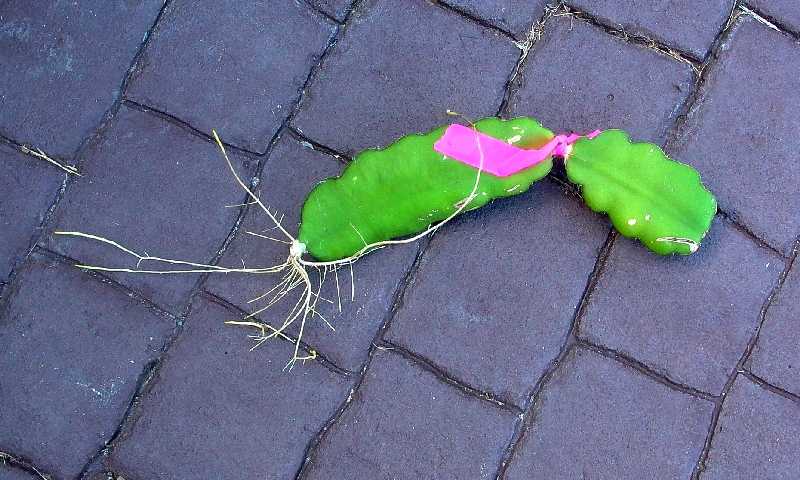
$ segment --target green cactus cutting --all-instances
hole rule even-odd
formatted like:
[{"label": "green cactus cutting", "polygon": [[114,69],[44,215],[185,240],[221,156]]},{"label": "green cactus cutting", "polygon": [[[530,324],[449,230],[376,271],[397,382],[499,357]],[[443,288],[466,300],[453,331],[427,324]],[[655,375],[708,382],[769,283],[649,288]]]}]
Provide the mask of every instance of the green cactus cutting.
[{"label": "green cactus cutting", "polygon": [[[367,150],[358,154],[341,176],[323,181],[311,191],[302,209],[302,219],[298,239],[315,258],[326,262],[354,255],[366,245],[419,232],[451,215],[469,194],[475,183],[476,169],[434,151],[434,143],[442,137],[445,126],[423,135],[407,135],[383,150]],[[548,159],[518,173],[504,177],[487,174],[481,175],[475,197],[464,210],[475,209],[496,198],[516,195],[527,190],[532,183],[548,174],[552,166],[552,160]],[[525,148],[537,148],[552,139],[554,135],[531,118],[521,117],[508,121],[495,118],[482,119],[474,124],[475,129],[494,138]]]},{"label": "green cactus cutting", "polygon": [[[288,255],[284,263],[265,267],[223,267],[140,254],[110,239],[79,232],[54,232],[99,241],[135,257],[136,268],[118,268],[78,265],[85,269],[116,272],[163,274],[172,273],[211,273],[282,274],[282,280],[268,292],[250,301],[267,304],[241,320],[226,323],[257,329],[257,344],[276,337],[290,339],[296,347],[287,368],[296,362],[316,358],[316,351],[301,352],[301,341],[306,322],[317,315],[325,321],[316,307],[326,274],[333,273],[340,305],[338,271],[370,252],[394,244],[411,243],[431,233],[462,212],[481,207],[494,199],[520,194],[551,171],[554,156],[564,159],[568,179],[579,186],[586,204],[594,211],[607,213],[616,229],[624,236],[638,239],[650,250],[661,255],[694,253],[699,249],[718,207],[713,196],[701,183],[699,174],[692,167],[669,159],[658,146],[648,143],[631,143],[626,133],[618,130],[595,131],[583,136],[572,134],[555,135],[532,118],[522,117],[511,120],[488,118],[467,126],[454,124],[425,133],[405,136],[383,149],[372,149],[359,153],[340,176],[322,181],[310,192],[303,206],[299,233],[296,238],[282,224],[278,215],[262,202],[237,173],[215,131],[213,135],[233,176],[257,207],[261,209],[284,238],[274,238],[250,231],[256,236],[288,244]],[[299,287],[303,292],[280,327],[257,322],[253,318]],[[294,341],[284,334],[296,321],[300,324]],[[351,269],[351,298],[355,298]],[[312,270],[320,273],[318,280],[310,274]]]},{"label": "green cactus cutting", "polygon": [[717,210],[716,200],[701,182],[698,172],[690,166],[669,159],[658,146],[650,143],[631,143],[627,134],[619,130],[608,130],[593,139],[581,139],[576,142],[566,164],[568,180],[579,185],[585,202],[592,210],[608,214],[615,228],[624,236],[639,239],[647,248],[661,255],[694,253],[699,247]]}]

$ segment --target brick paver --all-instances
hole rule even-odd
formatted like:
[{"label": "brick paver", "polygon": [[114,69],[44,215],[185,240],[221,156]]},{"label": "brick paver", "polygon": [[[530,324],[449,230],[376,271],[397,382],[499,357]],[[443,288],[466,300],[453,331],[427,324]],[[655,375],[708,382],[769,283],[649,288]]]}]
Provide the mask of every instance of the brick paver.
[{"label": "brick paver", "polygon": [[800,90],[796,73],[800,67],[800,52],[795,41],[746,17],[735,26],[720,55],[719,62],[711,69],[698,106],[690,117],[689,130],[680,145],[675,148],[675,156],[697,167],[723,207],[779,250],[788,250],[800,231],[800,190],[794,187],[800,178],[800,162],[796,161],[800,143],[800,125],[795,114],[800,108]]},{"label": "brick paver", "polygon": [[787,399],[770,392],[744,378],[739,376],[727,397],[715,433],[705,471],[700,478],[715,480],[739,478],[797,479],[798,466],[797,453],[800,449],[800,424],[797,420],[800,415],[800,402]]},{"label": "brick paver", "polygon": [[572,0],[569,4],[578,9],[586,11],[615,26],[620,27],[627,33],[644,36],[654,40],[662,41],[669,45],[673,45],[702,59],[706,54],[717,34],[725,25],[734,2],[730,0],[714,0],[699,2],[691,0],[616,0],[597,2],[586,0]]},{"label": "brick paver", "polygon": [[222,6],[214,2],[197,3],[183,0],[177,0],[168,8],[138,66],[127,95],[131,99],[177,116],[209,134],[212,128],[224,134],[228,142],[254,151],[263,152],[272,136],[288,115],[316,59],[322,52],[334,30],[334,25],[300,2],[288,1],[273,2],[259,1],[238,3]]},{"label": "brick paver", "polygon": [[350,406],[325,438],[309,468],[307,479],[356,478],[395,479],[443,478],[493,478],[505,445],[512,435],[515,418],[513,413],[503,410],[475,397],[468,396],[439,381],[435,376],[397,354],[378,350],[359,392]]},{"label": "brick paver", "polygon": [[[468,215],[441,230],[431,244],[388,334],[389,339],[431,359],[467,383],[482,390],[488,390],[508,401],[522,405],[536,381],[550,362],[556,357],[565,339],[598,252],[608,234],[606,221],[581,207],[578,200],[567,196],[549,182],[540,182],[528,193],[496,204]],[[562,244],[570,245],[569,249],[557,248]]]},{"label": "brick paver", "polygon": [[299,366],[290,375],[282,371],[294,348],[288,342],[280,342],[247,354],[248,340],[238,331],[223,324],[232,313],[203,299],[194,302],[184,333],[166,358],[152,389],[138,406],[134,422],[125,432],[109,461],[113,468],[133,478],[162,479],[256,478],[292,478],[304,458],[305,447],[338,408],[352,382],[316,363]]},{"label": "brick paver", "polygon": [[673,122],[676,110],[688,94],[692,80],[692,68],[653,51],[609,36],[599,28],[570,17],[554,17],[547,25],[542,40],[535,44],[523,71],[523,85],[513,98],[511,110],[515,115],[530,115],[536,117],[548,128],[561,131],[590,131],[596,129],[620,128],[628,131],[634,140],[656,142],[662,141]]},{"label": "brick paver", "polygon": [[[333,273],[327,276],[321,295],[332,302],[320,301],[318,305],[321,315],[335,328],[334,332],[317,316],[304,331],[304,340],[321,350],[325,356],[343,368],[357,371],[366,358],[367,351],[378,329],[383,323],[394,298],[394,294],[414,259],[418,246],[410,245],[385,250],[369,256],[353,265],[354,289],[351,283],[350,269],[346,267],[338,271],[339,290],[337,295],[336,278]],[[300,210],[305,197],[317,182],[339,173],[344,166],[333,157],[306,148],[288,135],[280,140],[265,167],[259,192],[265,205],[285,216],[282,223],[295,236],[300,219]],[[255,206],[249,210],[240,228],[240,233],[226,251],[220,264],[239,268],[243,263],[250,267],[284,263],[288,255],[288,246],[248,234],[247,231],[276,238],[280,236],[261,209]],[[206,289],[248,311],[253,311],[265,305],[269,298],[248,304],[249,300],[259,297],[274,287],[280,280],[279,276],[218,275],[209,280]],[[259,316],[263,320],[277,327],[282,325],[295,300],[285,300]],[[338,312],[340,298],[342,311]]]},{"label": "brick paver", "polygon": [[796,263],[793,270],[776,299],[772,303],[766,317],[766,320],[753,353],[750,368],[753,372],[773,384],[800,395],[800,345],[797,340],[800,336],[800,306],[797,301],[800,297],[800,269]]},{"label": "brick paver", "polygon": [[448,0],[448,4],[461,9],[468,13],[486,21],[515,35],[519,38],[524,38],[531,28],[533,24],[539,20],[543,13],[546,2],[542,0]]},{"label": "brick paver", "polygon": [[121,421],[145,364],[155,358],[174,326],[174,321],[154,313],[134,298],[69,266],[37,256],[20,272],[15,286],[18,292],[11,301],[0,329],[0,369],[3,373],[0,385],[0,450],[29,459],[45,471],[55,474],[60,478],[74,478],[93,455],[109,440]]},{"label": "brick paver", "polygon": [[590,301],[581,331],[590,340],[622,351],[664,373],[674,380],[714,394],[720,393],[728,377],[759,323],[759,313],[784,267],[782,259],[768,250],[760,248],[725,221],[716,220],[702,247],[696,254],[679,260],[652,255],[639,244],[626,239],[619,239],[609,258],[606,268]]},{"label": "brick paver", "polygon": [[[0,451],[22,460],[29,471],[0,464],[0,479],[30,478],[36,468],[61,480],[248,478],[307,479],[350,478],[604,478],[794,478],[798,469],[798,308],[798,194],[800,23],[795,2],[776,0],[741,1],[730,26],[726,21],[732,0],[574,1],[546,8],[544,0],[367,0],[313,0],[225,4],[177,0],[50,2],[38,9],[17,0],[0,0],[0,253]],[[339,174],[355,152],[454,121],[448,109],[472,118],[495,115],[533,115],[554,131],[625,128],[635,140],[656,142],[677,159],[695,165],[723,207],[700,251],[691,257],[657,257],[635,242],[609,233],[609,222],[560,186],[561,167],[527,193],[469,213],[417,244],[381,249],[353,265],[354,300],[349,267],[327,277],[318,308],[335,331],[314,317],[304,330],[304,353],[312,348],[323,357],[282,371],[295,346],[280,338],[251,351],[253,331],[223,324],[263,305],[253,299],[275,285],[275,275],[186,275],[89,274],[73,267],[74,260],[108,267],[133,267],[137,262],[108,245],[52,235],[58,229],[104,235],[144,254],[238,267],[283,263],[288,246],[249,234],[279,235],[233,180],[208,132],[218,129],[238,170],[294,233],[305,196],[320,179]],[[82,169],[80,178],[20,152],[23,142]],[[260,320],[280,325],[289,302],[259,315]]]},{"label": "brick paver", "polygon": [[39,229],[46,211],[54,201],[65,174],[34,157],[26,156],[4,143],[0,143],[0,163],[4,166],[3,173],[0,177],[0,281],[6,280],[15,265],[29,250],[32,243],[39,234]]},{"label": "brick paver", "polygon": [[303,101],[294,125],[310,137],[338,150],[352,152],[369,147],[384,146],[405,134],[425,131],[452,120],[446,113],[449,108],[474,119],[495,114],[503,97],[504,86],[520,53],[509,39],[421,0],[410,0],[398,9],[393,1],[380,0],[375,2],[367,2],[356,12],[344,36],[326,61]]},{"label": "brick paver", "polygon": [[[199,138],[172,124],[140,111],[123,107],[100,141],[89,149],[83,170],[86,181],[76,183],[67,193],[60,205],[54,222],[58,230],[79,231],[121,241],[134,251],[176,259],[204,262],[210,261],[220,247],[235,222],[238,209],[224,207],[242,203],[244,194],[234,181],[216,145]],[[119,281],[134,288],[168,309],[178,312],[185,306],[190,291],[197,280],[197,275],[154,276],[150,275],[112,274]],[[135,260],[111,247],[93,241],[55,236],[50,241],[51,248],[82,261],[106,267],[135,267]],[[232,155],[231,159],[241,167],[240,174],[247,178],[254,169],[255,161]]]},{"label": "brick paver", "polygon": [[34,3],[24,0],[13,0],[0,3],[0,58],[4,67],[0,70],[0,134],[37,146],[52,156],[71,157],[80,144],[97,126],[120,93],[121,82],[144,36],[154,21],[162,4],[161,0],[145,0],[138,2],[115,2],[111,4],[104,0]]},{"label": "brick paver", "polygon": [[595,353],[578,349],[546,388],[536,409],[533,423],[510,465],[507,476],[508,480],[534,478],[601,478],[605,479],[688,478],[704,444],[707,424],[711,418],[714,404],[673,390]]}]

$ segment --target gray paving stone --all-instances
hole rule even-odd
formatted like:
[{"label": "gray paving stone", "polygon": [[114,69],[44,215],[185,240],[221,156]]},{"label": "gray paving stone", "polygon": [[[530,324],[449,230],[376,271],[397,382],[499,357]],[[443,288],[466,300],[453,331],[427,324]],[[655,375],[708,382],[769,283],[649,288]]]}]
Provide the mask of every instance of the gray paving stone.
[{"label": "gray paving stone", "polygon": [[684,102],[693,81],[693,75],[690,67],[655,52],[620,40],[585,22],[565,17],[554,17],[548,23],[542,38],[534,45],[523,72],[523,85],[512,98],[511,111],[516,115],[528,115],[538,118],[547,128],[563,131],[572,130],[585,132],[597,129],[620,128],[629,132],[634,140],[659,143],[663,141],[679,106]]},{"label": "gray paving stone", "polygon": [[793,270],[767,312],[766,320],[751,358],[750,368],[752,372],[773,384],[800,396],[800,345],[797,340],[800,336],[800,306],[797,301],[800,297],[800,269],[796,262]]},{"label": "gray paving stone", "polygon": [[362,385],[349,408],[327,434],[310,466],[306,479],[356,478],[385,479],[455,478],[484,479],[493,478],[504,448],[514,432],[515,415],[464,393],[396,354],[377,351]]},{"label": "gray paving stone", "polygon": [[800,404],[767,391],[740,375],[736,380],[731,391],[726,398],[713,440],[705,471],[700,477],[704,480],[752,479],[759,478],[781,480],[797,479],[797,453],[800,449]]},{"label": "gray paving stone", "polygon": [[207,1],[202,4],[181,0],[172,3],[154,34],[127,93],[128,98],[174,115],[208,133],[214,128],[230,143],[261,153],[290,112],[309,73],[334,31],[334,25],[298,2],[290,1],[273,2],[269,1],[236,2],[219,9],[217,2]]},{"label": "gray paving stone", "polygon": [[4,375],[0,387],[0,451],[8,451],[28,459],[41,468],[62,478],[74,478],[85,464],[110,438],[121,421],[145,364],[157,356],[167,335],[171,333],[174,322],[168,318],[156,315],[127,294],[99,281],[72,267],[35,256],[21,271],[15,282],[16,293],[0,321],[0,369]]},{"label": "gray paving stone", "polygon": [[712,403],[675,391],[615,362],[589,351],[577,349],[545,388],[538,404],[534,420],[510,464],[506,477],[510,480],[534,478],[561,479],[589,478],[618,480],[651,478],[668,479],[689,478],[702,449],[714,407]]},{"label": "gray paving stone", "polygon": [[759,313],[784,267],[783,259],[760,247],[725,221],[716,219],[700,250],[689,257],[658,257],[639,244],[624,238],[618,239],[589,304],[581,327],[582,333],[592,341],[623,352],[659,371],[676,381],[713,394],[720,393],[731,371],[735,366],[759,322]]},{"label": "gray paving stone", "polygon": [[505,84],[519,56],[519,51],[508,38],[422,0],[411,0],[400,5],[390,0],[367,1],[352,17],[346,32],[328,58],[303,99],[294,125],[308,136],[340,151],[353,152],[369,147],[384,146],[404,135],[428,130],[454,120],[446,112],[449,108],[472,118],[494,115],[501,104]]},{"label": "gray paving stone", "polygon": [[449,4],[459,8],[498,27],[510,32],[521,39],[525,37],[534,23],[539,20],[544,12],[545,0],[447,0]]},{"label": "gray paving stone", "polygon": [[47,2],[42,4],[25,0],[11,0],[0,3],[0,62],[4,65],[0,72],[0,133],[18,141],[35,145],[52,156],[71,157],[80,144],[98,125],[119,94],[120,85],[147,31],[152,25],[163,2],[159,0],[147,0],[136,2],[108,2],[104,0],[90,0],[78,2]]},{"label": "gray paving stone", "polygon": [[481,390],[491,391],[508,401],[521,405],[546,367],[557,355],[568,333],[573,316],[608,230],[606,221],[581,206],[579,200],[567,196],[550,181],[541,181],[533,186],[531,191],[466,215],[438,232],[425,254],[412,284],[406,289],[406,297],[388,333],[388,338],[432,360],[456,377]]},{"label": "gray paving stone", "polygon": [[3,166],[3,173],[0,177],[0,281],[7,280],[12,269],[30,249],[48,208],[54,201],[65,175],[42,161],[22,154],[6,144],[0,142],[0,162]]},{"label": "gray paving stone", "polygon": [[621,26],[628,33],[643,35],[663,42],[672,47],[676,47],[702,58],[706,55],[717,34],[723,29],[734,3],[732,0],[713,0],[700,2],[689,0],[613,0],[609,1],[573,0],[569,5],[587,12],[607,22]]},{"label": "gray paving stone", "polygon": [[249,343],[239,332],[223,323],[232,313],[201,298],[194,303],[184,331],[168,354],[151,390],[142,400],[136,412],[137,418],[118,443],[108,461],[110,468],[132,478],[152,479],[293,478],[303,459],[308,443],[335,412],[347,394],[351,381],[334,374],[317,362],[296,365],[291,372],[282,371],[294,348],[286,341],[248,352]]},{"label": "gray paving stone", "polygon": [[[245,195],[234,180],[216,146],[152,115],[123,107],[100,141],[89,150],[83,166],[84,177],[71,186],[58,208],[54,222],[57,230],[89,233],[115,240],[140,253],[204,263],[211,260],[230,231],[238,214],[238,209],[224,207],[241,203]],[[110,275],[171,311],[178,312],[186,305],[190,291],[198,279],[197,275],[155,275],[115,273]],[[92,265],[133,268],[137,265],[135,259],[107,245],[86,239],[52,236],[46,240],[53,250]],[[229,153],[232,161],[240,165],[239,174],[249,179],[256,163]],[[142,269],[155,267],[144,262]]]},{"label": "gray paving stone", "polygon": [[[359,370],[377,331],[384,321],[394,299],[395,293],[414,260],[419,245],[390,247],[366,256],[353,265],[355,301],[351,301],[353,289],[349,267],[338,271],[339,292],[337,296],[335,274],[327,274],[321,295],[334,303],[320,301],[317,306],[324,318],[334,327],[333,332],[318,316],[305,327],[303,339],[318,349],[328,358],[341,367],[355,371]],[[259,194],[265,204],[285,215],[283,223],[292,235],[297,235],[301,209],[307,195],[319,181],[339,174],[345,167],[333,157],[303,147],[290,137],[283,137],[273,151],[262,175]],[[251,235],[247,231],[279,238],[280,233],[272,228],[266,214],[258,207],[251,207],[236,237],[223,256],[221,264],[237,267],[243,263],[250,267],[282,264],[288,256],[288,246]],[[247,311],[254,311],[268,303],[268,299],[248,304],[249,300],[260,296],[275,287],[280,280],[281,275],[218,275],[209,279],[205,287],[208,291],[228,300]],[[282,325],[295,301],[288,298],[260,315],[260,319],[276,326]],[[299,324],[289,329],[296,334]],[[311,271],[312,276],[317,282],[320,277]],[[337,309],[340,297],[342,310]]]},{"label": "gray paving stone", "polygon": [[788,38],[749,18],[737,23],[723,48],[717,64],[709,72],[707,81],[701,95],[699,107],[690,115],[687,132],[673,150],[676,157],[697,167],[722,207],[736,216],[753,231],[779,249],[787,251],[800,231],[800,191],[795,187],[800,178],[800,163],[796,160],[800,145],[800,119],[795,113],[800,110],[800,82],[796,74],[800,67],[800,49]]},{"label": "gray paving stone", "polygon": [[747,3],[754,7],[764,14],[777,21],[796,32],[800,32],[800,4],[794,0],[751,0]]}]

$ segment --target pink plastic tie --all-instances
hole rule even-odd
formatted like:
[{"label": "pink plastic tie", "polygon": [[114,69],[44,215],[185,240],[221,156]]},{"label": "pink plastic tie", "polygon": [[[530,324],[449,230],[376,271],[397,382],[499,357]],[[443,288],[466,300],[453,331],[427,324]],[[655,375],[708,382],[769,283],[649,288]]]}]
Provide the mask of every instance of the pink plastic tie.
[{"label": "pink plastic tie", "polygon": [[[552,156],[568,157],[574,143],[584,136],[572,133],[556,135],[545,145],[537,149],[523,149],[460,124],[452,124],[447,129],[442,137],[435,143],[434,148],[437,152],[462,163],[475,167],[499,177],[507,177],[540,163]],[[595,130],[584,137],[591,139],[600,134],[601,130]]]}]

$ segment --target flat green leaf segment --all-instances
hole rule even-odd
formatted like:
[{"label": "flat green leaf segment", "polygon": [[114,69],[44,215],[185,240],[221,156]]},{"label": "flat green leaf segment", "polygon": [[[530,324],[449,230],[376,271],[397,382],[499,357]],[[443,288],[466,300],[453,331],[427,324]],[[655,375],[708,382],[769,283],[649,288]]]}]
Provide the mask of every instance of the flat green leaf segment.
[{"label": "flat green leaf segment", "polygon": [[[304,243],[309,253],[321,261],[329,261],[350,257],[366,245],[425,231],[431,224],[444,220],[458,208],[458,203],[469,195],[475,183],[477,169],[446,157],[434,150],[434,143],[444,134],[445,126],[424,134],[414,134],[403,137],[383,150],[366,150],[357,155],[340,177],[325,180],[316,186],[309,195],[302,209],[302,219],[298,240]],[[552,167],[552,158],[515,174],[501,178],[482,171],[477,197],[464,210],[477,208],[496,198],[511,196],[526,191],[532,183],[548,174]],[[476,122],[475,127],[481,132],[523,148],[538,148],[554,137],[533,118],[521,117],[511,120],[488,118]]]},{"label": "flat green leaf segment", "polygon": [[702,184],[698,172],[690,166],[669,159],[657,145],[646,143],[631,143],[627,134],[619,130],[608,130],[593,139],[580,139],[574,146],[565,166],[569,180],[581,186],[583,199],[592,210],[607,213],[616,229],[624,236],[638,239],[653,252],[663,255],[692,253],[698,249],[718,208],[715,198]]}]

